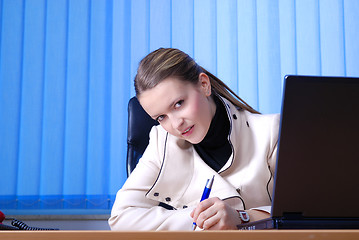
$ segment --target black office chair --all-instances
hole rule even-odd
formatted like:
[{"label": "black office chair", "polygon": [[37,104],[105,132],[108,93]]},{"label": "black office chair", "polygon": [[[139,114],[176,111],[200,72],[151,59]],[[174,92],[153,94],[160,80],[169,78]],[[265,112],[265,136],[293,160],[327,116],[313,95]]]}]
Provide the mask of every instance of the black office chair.
[{"label": "black office chair", "polygon": [[143,154],[149,142],[149,133],[151,129],[154,125],[158,125],[158,122],[152,119],[144,110],[139,103],[137,97],[133,97],[129,100],[128,107],[128,122],[127,145],[127,176],[129,176],[136,166],[140,158]]}]

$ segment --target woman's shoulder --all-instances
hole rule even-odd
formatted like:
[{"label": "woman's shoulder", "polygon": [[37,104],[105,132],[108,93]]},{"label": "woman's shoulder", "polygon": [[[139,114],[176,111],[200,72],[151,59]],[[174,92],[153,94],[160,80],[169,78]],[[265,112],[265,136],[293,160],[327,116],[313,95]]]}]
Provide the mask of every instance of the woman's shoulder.
[{"label": "woman's shoulder", "polygon": [[150,139],[149,143],[152,145],[156,145],[158,147],[162,149],[166,144],[170,143],[174,143],[179,146],[177,147],[184,148],[188,148],[188,147],[190,144],[186,141],[177,137],[174,136],[168,133],[161,125],[157,125],[157,126],[152,127],[149,137]]},{"label": "woman's shoulder", "polygon": [[246,118],[254,119],[260,121],[279,121],[280,119],[280,114],[278,113],[264,114],[252,113],[246,110],[239,110],[244,114],[248,117]]},{"label": "woman's shoulder", "polygon": [[279,113],[269,114],[264,114],[252,113],[244,109],[242,109],[236,106],[227,99],[223,97],[220,97],[223,101],[225,105],[231,114],[232,115],[238,113],[242,115],[242,114],[250,118],[256,119],[260,121],[271,121],[271,120],[275,121],[279,121],[280,117],[280,115]]},{"label": "woman's shoulder", "polygon": [[[161,165],[165,155],[166,154],[177,154],[182,150],[187,149],[192,146],[190,143],[182,139],[180,139],[168,133],[164,128],[159,125],[152,127],[149,136],[149,143],[143,155],[143,159],[148,159],[156,162],[159,166]],[[171,147],[171,153],[165,150]],[[170,157],[166,157],[167,159],[171,159]]]},{"label": "woman's shoulder", "polygon": [[162,140],[166,139],[168,134],[166,130],[160,125],[154,125],[150,131],[149,136],[150,142],[163,142]]},{"label": "woman's shoulder", "polygon": [[231,120],[242,119],[241,123],[244,124],[244,122],[247,126],[250,122],[254,124],[255,125],[271,125],[274,127],[279,126],[280,118],[280,114],[277,113],[273,114],[264,114],[252,113],[244,109],[239,108],[233,104],[228,100],[224,98],[221,98],[223,101],[228,111],[229,117],[233,119]]},{"label": "woman's shoulder", "polygon": [[280,115],[279,113],[271,114],[262,114],[252,113],[248,111],[244,110],[240,110],[241,114],[245,115],[244,116],[245,121],[252,122],[252,124],[257,125],[266,125],[276,128],[280,127],[279,126],[280,119]]}]

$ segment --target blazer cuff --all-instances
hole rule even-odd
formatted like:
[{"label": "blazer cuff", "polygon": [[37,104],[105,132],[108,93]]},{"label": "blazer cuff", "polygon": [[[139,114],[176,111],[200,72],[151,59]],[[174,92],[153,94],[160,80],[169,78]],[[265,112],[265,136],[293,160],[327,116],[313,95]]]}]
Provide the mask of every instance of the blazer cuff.
[{"label": "blazer cuff", "polygon": [[257,210],[266,212],[270,214],[271,214],[271,206],[263,206],[259,207],[252,208],[249,210]]}]

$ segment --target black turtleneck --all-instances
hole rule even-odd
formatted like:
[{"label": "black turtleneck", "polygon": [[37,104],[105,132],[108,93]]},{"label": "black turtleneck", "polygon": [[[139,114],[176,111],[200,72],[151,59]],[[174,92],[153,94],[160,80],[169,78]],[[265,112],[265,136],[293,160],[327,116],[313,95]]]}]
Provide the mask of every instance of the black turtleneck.
[{"label": "black turtleneck", "polygon": [[228,139],[230,124],[226,110],[224,105],[220,99],[213,93],[213,97],[216,105],[216,111],[211,123],[210,127],[204,139],[199,143],[194,145],[194,147],[197,152],[206,163],[209,166],[217,172],[223,167],[228,160],[232,152],[232,150]]}]

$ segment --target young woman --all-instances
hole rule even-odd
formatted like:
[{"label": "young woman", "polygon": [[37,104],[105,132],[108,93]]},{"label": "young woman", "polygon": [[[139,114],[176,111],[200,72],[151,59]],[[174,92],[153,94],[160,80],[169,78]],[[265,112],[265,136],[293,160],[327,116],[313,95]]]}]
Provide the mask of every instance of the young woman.
[{"label": "young woman", "polygon": [[[136,95],[141,105],[152,118],[158,121],[160,125],[152,128],[150,135],[150,143],[135,169],[131,174],[122,188],[117,194],[109,222],[112,230],[191,230],[194,221],[198,230],[236,229],[249,216],[250,221],[269,217],[276,156],[279,120],[279,115],[261,115],[243,101],[220,80],[201,67],[185,53],[176,49],[165,49],[161,48],[149,54],[140,63],[135,80]],[[199,202],[207,180],[213,176],[215,177],[209,199]]]}]

